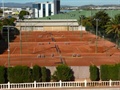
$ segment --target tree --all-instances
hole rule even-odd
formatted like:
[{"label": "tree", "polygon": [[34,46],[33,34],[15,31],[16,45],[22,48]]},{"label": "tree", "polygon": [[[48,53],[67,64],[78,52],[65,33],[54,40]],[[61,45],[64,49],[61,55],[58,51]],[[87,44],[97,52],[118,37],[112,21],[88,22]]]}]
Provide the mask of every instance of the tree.
[{"label": "tree", "polygon": [[90,17],[86,17],[88,18],[84,18],[82,21],[82,25],[85,26],[87,31],[91,31],[93,28],[92,22],[92,18]]},{"label": "tree", "polygon": [[0,83],[5,83],[5,67],[1,66],[0,67]]},{"label": "tree", "polygon": [[58,80],[67,81],[73,80],[73,76],[74,78],[73,73],[71,69],[71,68],[64,64],[60,64],[62,65],[58,65],[56,68],[56,70],[52,76],[52,79],[55,81],[60,81]]},{"label": "tree", "polygon": [[15,24],[14,23],[16,19],[17,18],[11,17],[13,18],[7,18],[3,19],[0,25],[1,26],[5,25],[9,25],[14,26]]},{"label": "tree", "polygon": [[47,80],[47,71],[46,67],[42,67],[41,70],[42,78],[42,82],[46,82]]},{"label": "tree", "polygon": [[109,69],[108,65],[101,65],[100,67],[101,79],[102,81],[106,81],[110,80],[109,77],[109,71],[108,67]]},{"label": "tree", "polygon": [[0,13],[3,13],[2,9],[0,9]]},{"label": "tree", "polygon": [[42,77],[41,73],[41,69],[38,65],[34,65],[36,66],[33,66],[32,75],[33,73],[33,80],[36,81],[41,81],[41,75]]},{"label": "tree", "polygon": [[106,81],[111,80],[109,79],[114,80],[120,80],[120,71],[119,67],[120,69],[120,64],[117,64],[113,65],[102,65],[100,66],[101,74],[101,80]]},{"label": "tree", "polygon": [[98,27],[98,32],[102,33],[101,34],[101,35],[105,35],[105,31],[106,29],[105,25],[110,21],[110,17],[108,15],[105,11],[100,11],[98,12],[94,15],[92,19],[92,24],[95,31],[96,29],[96,23],[95,19],[98,19],[99,20]]},{"label": "tree", "polygon": [[10,18],[5,18],[2,20],[0,20],[0,31],[2,29],[3,25],[9,25],[14,26],[15,25],[14,21],[15,23],[16,18],[12,17]]},{"label": "tree", "polygon": [[19,15],[19,19],[24,19],[25,14],[26,15],[29,15],[29,12],[27,11],[21,10],[23,11],[20,11]]},{"label": "tree", "polygon": [[116,45],[117,43],[119,47],[120,45],[120,14],[117,15],[108,22],[106,26],[106,33],[110,35],[112,34],[113,37],[111,38],[114,38],[116,41]]},{"label": "tree", "polygon": [[16,67],[12,67],[8,68],[8,80],[13,83],[21,83],[30,82],[31,80],[31,72],[29,67],[25,66],[14,66]]},{"label": "tree", "polygon": [[3,24],[2,19],[0,22],[0,31],[1,31]]},{"label": "tree", "polygon": [[99,69],[96,67],[98,66],[92,65],[90,67],[90,79],[93,81],[98,81],[100,79],[99,76]]}]

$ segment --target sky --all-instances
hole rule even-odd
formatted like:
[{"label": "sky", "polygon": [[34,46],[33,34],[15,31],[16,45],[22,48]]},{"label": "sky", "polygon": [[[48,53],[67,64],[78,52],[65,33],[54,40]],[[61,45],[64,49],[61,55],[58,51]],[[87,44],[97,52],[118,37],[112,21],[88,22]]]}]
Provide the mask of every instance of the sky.
[{"label": "sky", "polygon": [[[120,0],[61,0],[61,5],[69,5],[76,6],[87,5],[92,4],[96,5],[100,5],[113,4],[119,4],[120,6]],[[34,2],[43,2],[50,1],[50,2],[54,0],[0,0],[1,2],[4,1],[5,3],[8,2],[21,3]]]}]

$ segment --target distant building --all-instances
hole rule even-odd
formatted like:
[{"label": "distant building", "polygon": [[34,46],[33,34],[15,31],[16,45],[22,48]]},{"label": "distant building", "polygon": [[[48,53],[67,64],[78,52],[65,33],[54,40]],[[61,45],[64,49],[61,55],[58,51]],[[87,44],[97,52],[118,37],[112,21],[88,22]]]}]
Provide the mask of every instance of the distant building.
[{"label": "distant building", "polygon": [[33,18],[37,18],[49,16],[57,14],[60,12],[60,0],[54,0],[54,2],[48,2],[38,3],[34,3],[33,6]]},{"label": "distant building", "polygon": [[54,0],[54,8],[55,14],[61,13],[60,12],[60,0]]}]

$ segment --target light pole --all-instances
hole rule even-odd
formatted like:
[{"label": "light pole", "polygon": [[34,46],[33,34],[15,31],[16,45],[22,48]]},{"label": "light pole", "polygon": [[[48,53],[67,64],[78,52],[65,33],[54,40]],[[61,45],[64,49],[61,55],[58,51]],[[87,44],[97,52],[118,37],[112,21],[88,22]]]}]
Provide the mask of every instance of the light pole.
[{"label": "light pole", "polygon": [[98,30],[98,23],[99,19],[94,19],[96,22],[96,42],[95,49],[95,53],[99,52],[98,51],[97,48],[98,50],[98,40],[97,36],[98,36],[97,34]]},{"label": "light pole", "polygon": [[21,22],[19,20],[20,26],[20,54],[22,54],[22,42],[21,31],[22,30],[21,27]]},{"label": "light pole", "polygon": [[112,9],[110,10],[111,14],[111,18],[113,18],[112,10],[113,11]]},{"label": "light pole", "polygon": [[82,23],[83,15],[81,15],[80,18],[81,18],[80,23],[81,21],[81,32],[80,35],[82,40]]},{"label": "light pole", "polygon": [[6,26],[9,28],[7,28],[8,32],[8,67],[10,67],[10,43],[9,45],[10,40],[9,35],[10,37],[9,32],[10,28],[9,30],[10,26]]},{"label": "light pole", "polygon": [[68,21],[69,23],[68,18],[68,13],[66,13],[67,25],[67,31],[69,31],[69,28]]},{"label": "light pole", "polygon": [[4,0],[2,0],[2,2],[3,14],[2,16],[4,17]]}]

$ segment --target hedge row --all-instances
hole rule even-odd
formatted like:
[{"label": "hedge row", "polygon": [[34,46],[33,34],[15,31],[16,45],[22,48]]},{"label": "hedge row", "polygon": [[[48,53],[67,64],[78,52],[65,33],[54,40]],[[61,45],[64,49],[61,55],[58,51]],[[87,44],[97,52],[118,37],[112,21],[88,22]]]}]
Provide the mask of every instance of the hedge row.
[{"label": "hedge row", "polygon": [[90,67],[90,79],[93,81],[98,81],[100,79],[99,74],[99,69],[96,67],[98,66],[92,65]]},{"label": "hedge row", "polygon": [[6,74],[5,76],[5,68],[6,67],[0,66],[0,83],[4,83],[6,81],[5,78]]},{"label": "hedge row", "polygon": [[98,81],[100,79],[103,81],[114,80],[112,81],[116,80],[120,80],[120,64],[117,64],[113,65],[101,65],[100,68],[100,72],[99,70],[95,65],[91,65],[90,68],[90,79],[93,81]]},{"label": "hedge row", "polygon": [[22,83],[29,82],[38,81],[36,82],[40,81],[38,82],[42,81],[43,78],[46,83],[47,79],[46,78],[50,77],[50,74],[47,74],[47,72],[43,72],[48,70],[45,68],[44,69],[44,71],[40,70],[44,67],[38,67],[40,66],[34,65],[32,69],[26,66],[18,66],[7,68],[6,68],[2,66],[0,66],[0,83],[7,83],[8,81],[12,83]]},{"label": "hedge row", "polygon": [[117,64],[113,65],[101,65],[100,70],[101,68],[101,80],[106,81],[107,80],[111,80],[109,79],[114,80],[120,80],[120,64]]},{"label": "hedge row", "polygon": [[[0,66],[0,83],[7,83],[8,81],[12,83],[20,83],[31,82],[35,81],[40,82],[49,82],[51,80],[51,76],[53,77],[51,74],[50,70],[45,67],[40,67],[36,65],[35,64],[32,69],[26,66],[19,66],[11,67],[7,68]],[[54,74],[54,75],[56,78],[56,79],[54,78],[55,81],[59,80],[66,81],[72,80],[73,74],[72,70],[66,65],[62,65],[64,64],[57,66],[56,69],[58,69],[54,72],[56,72],[60,75],[55,74],[57,75]]]},{"label": "hedge row", "polygon": [[[32,69],[26,66],[18,66],[7,68],[6,68],[2,66],[0,66],[0,83],[4,83],[10,81],[8,82],[14,83],[18,83],[31,82],[35,81],[39,82],[43,81],[41,82],[46,82],[51,80],[51,76],[52,78],[52,80],[57,81],[61,80],[64,81],[69,81],[74,80],[73,72],[70,67],[67,66],[67,65],[61,64],[63,65],[59,65],[56,67],[56,71],[52,74],[54,75],[51,75],[50,70],[49,70],[45,67],[40,67],[36,65],[35,66],[34,65]],[[96,81],[100,79],[103,81],[106,81],[111,79],[112,80],[120,80],[120,64],[117,64],[113,65],[101,65],[100,67],[100,71],[99,68],[97,66],[93,65],[90,66],[90,78],[92,81]]]}]

